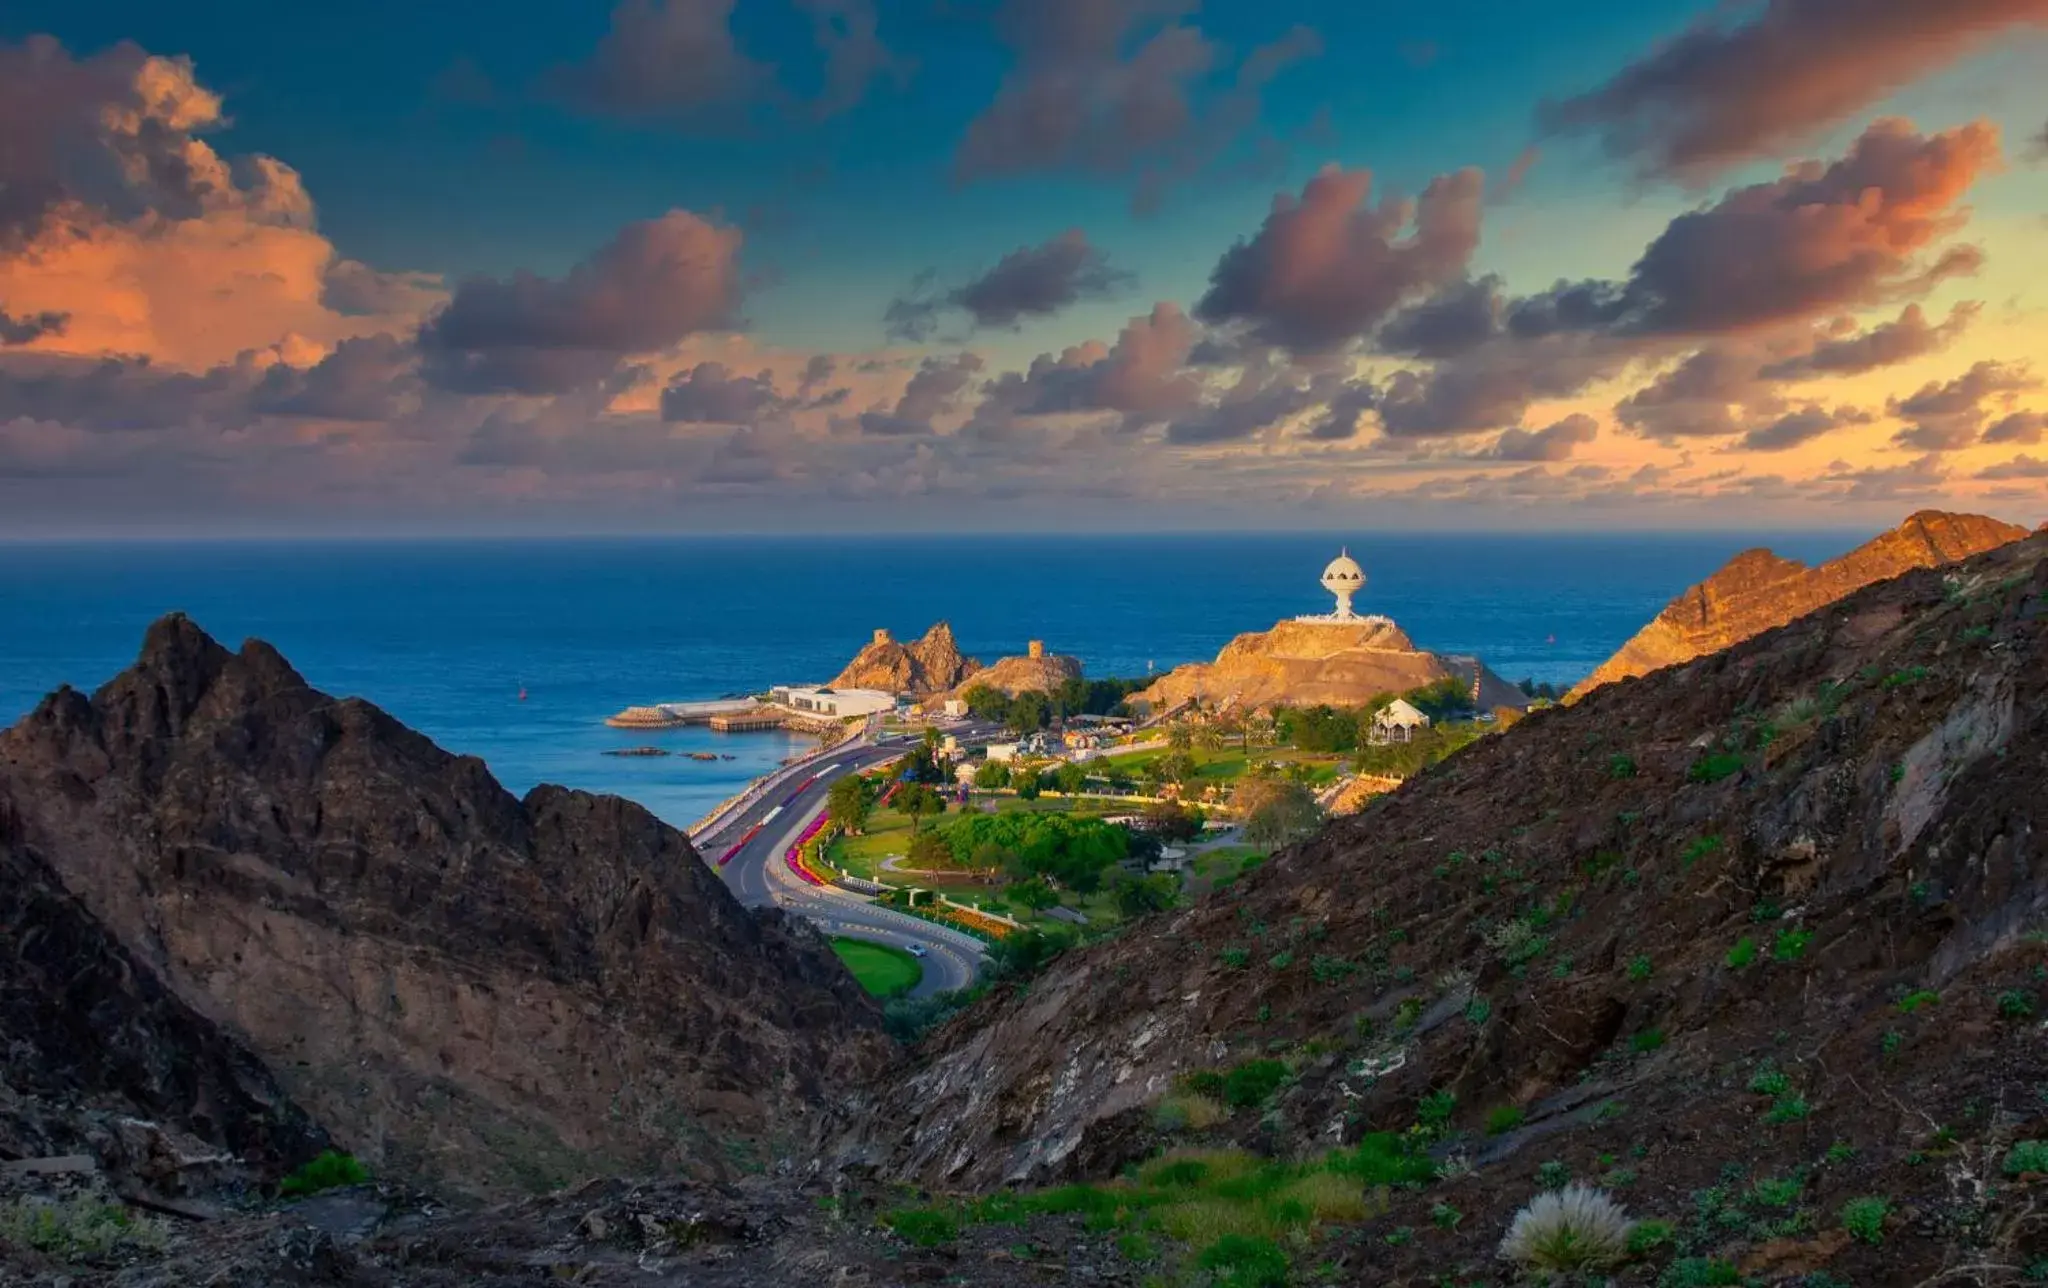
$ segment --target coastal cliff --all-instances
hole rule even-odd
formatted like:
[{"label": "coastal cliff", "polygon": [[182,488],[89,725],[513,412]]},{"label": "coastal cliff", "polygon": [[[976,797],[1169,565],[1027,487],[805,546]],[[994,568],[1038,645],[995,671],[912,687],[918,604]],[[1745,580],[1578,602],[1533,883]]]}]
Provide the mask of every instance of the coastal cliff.
[{"label": "coastal cliff", "polygon": [[1243,633],[1232,640],[1211,663],[1189,663],[1173,669],[1134,698],[1162,711],[1193,699],[1255,710],[1281,705],[1359,705],[1378,695],[1404,692],[1452,677],[1478,685],[1481,707],[1527,706],[1526,696],[1473,659],[1450,658],[1418,648],[1396,624],[1383,618],[1361,618],[1354,622],[1281,621],[1268,631]]},{"label": "coastal cliff", "polygon": [[900,694],[923,695],[953,689],[981,668],[978,662],[961,654],[949,624],[941,620],[928,629],[922,637],[907,646],[893,639],[887,630],[876,629],[874,637],[830,683],[832,688],[865,688]]},{"label": "coastal cliff", "polygon": [[317,693],[270,646],[254,641],[231,653],[179,615],[151,626],[138,662],[91,697],[63,688],[0,738],[0,795],[11,801],[13,843],[40,856],[73,896],[192,1009],[239,1035],[338,1142],[380,1168],[472,1191],[557,1185],[593,1170],[724,1172],[737,1162],[767,1158],[811,1130],[819,1101],[887,1059],[877,1010],[811,929],[778,913],[748,914],[678,832],[631,802],[544,786],[515,799],[473,758],[451,755],[366,702]]},{"label": "coastal cliff", "polygon": [[1914,569],[1939,566],[2010,543],[2028,535],[2028,529],[1983,516],[1929,510],[1912,514],[1903,523],[1836,559],[1811,567],[1761,548],[1740,552],[1707,580],[1684,591],[1612,657],[1571,691],[1566,701],[1574,701],[1598,687],[1717,651],[1789,622],[1868,585]]}]

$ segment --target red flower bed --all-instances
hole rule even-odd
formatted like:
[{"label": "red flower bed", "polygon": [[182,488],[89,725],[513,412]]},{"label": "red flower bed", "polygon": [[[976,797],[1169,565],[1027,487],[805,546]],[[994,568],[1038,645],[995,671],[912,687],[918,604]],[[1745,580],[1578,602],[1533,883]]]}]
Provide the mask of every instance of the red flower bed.
[{"label": "red flower bed", "polygon": [[745,833],[736,844],[729,848],[717,861],[717,865],[722,868],[728,864],[743,849],[751,842],[762,829],[763,824],[756,824]]}]

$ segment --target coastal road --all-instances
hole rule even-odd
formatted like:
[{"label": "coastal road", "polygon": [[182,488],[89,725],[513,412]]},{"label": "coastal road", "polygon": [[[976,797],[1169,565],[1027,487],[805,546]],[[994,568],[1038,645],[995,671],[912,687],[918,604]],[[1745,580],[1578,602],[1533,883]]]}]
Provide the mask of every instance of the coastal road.
[{"label": "coastal road", "polygon": [[[856,745],[825,757],[696,841],[702,855],[714,864],[731,852],[721,871],[738,898],[748,906],[776,905],[814,922],[828,935],[862,939],[898,948],[919,944],[927,950],[922,979],[910,995],[918,997],[971,985],[986,951],[977,939],[879,905],[844,888],[812,886],[790,871],[783,858],[808,825],[824,811],[831,784],[847,774],[868,769],[903,756],[910,739],[893,739],[882,743]],[[740,842],[758,824],[750,839]]]}]

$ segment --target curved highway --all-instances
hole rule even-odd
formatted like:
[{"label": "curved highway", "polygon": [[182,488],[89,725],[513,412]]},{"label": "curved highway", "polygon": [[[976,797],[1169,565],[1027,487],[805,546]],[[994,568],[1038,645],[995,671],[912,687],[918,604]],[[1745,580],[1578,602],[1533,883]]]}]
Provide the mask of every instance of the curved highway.
[{"label": "curved highway", "polygon": [[816,923],[825,933],[903,948],[916,944],[924,946],[923,977],[909,996],[923,996],[968,986],[985,956],[984,946],[975,938],[882,906],[837,886],[812,886],[789,869],[784,857],[809,825],[824,811],[831,783],[849,773],[868,769],[903,756],[909,741],[892,739],[878,744],[860,741],[803,768],[754,804],[739,810],[695,841],[705,860],[718,867],[740,901],[747,906],[777,905]]}]

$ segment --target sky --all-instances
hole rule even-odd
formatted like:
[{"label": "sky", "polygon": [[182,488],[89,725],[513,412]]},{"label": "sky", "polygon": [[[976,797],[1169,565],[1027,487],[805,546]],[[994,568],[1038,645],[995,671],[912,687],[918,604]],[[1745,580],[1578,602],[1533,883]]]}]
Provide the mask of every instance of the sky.
[{"label": "sky", "polygon": [[2032,525],[2048,515],[2048,82],[2048,0],[1439,0],[689,0],[160,4],[15,0],[0,17],[0,536],[1314,528],[1637,529],[1884,526],[1921,507],[1978,510]]}]

